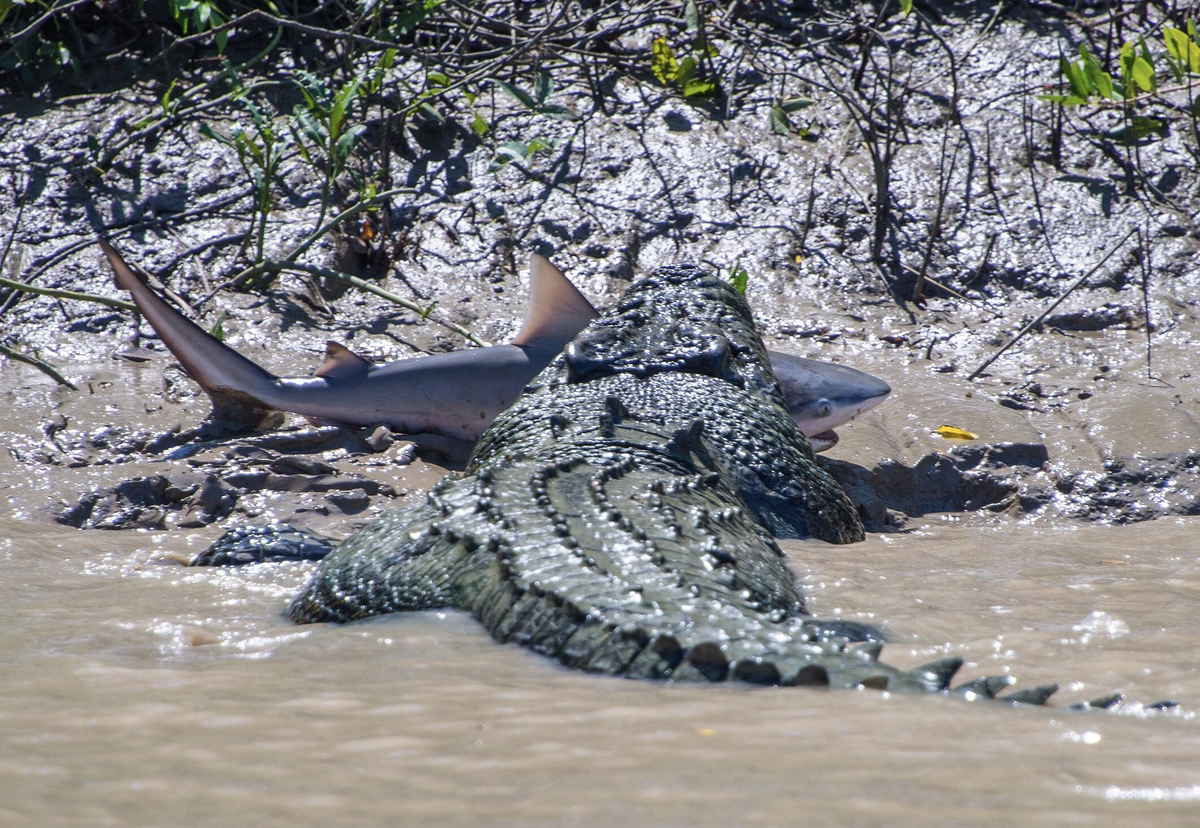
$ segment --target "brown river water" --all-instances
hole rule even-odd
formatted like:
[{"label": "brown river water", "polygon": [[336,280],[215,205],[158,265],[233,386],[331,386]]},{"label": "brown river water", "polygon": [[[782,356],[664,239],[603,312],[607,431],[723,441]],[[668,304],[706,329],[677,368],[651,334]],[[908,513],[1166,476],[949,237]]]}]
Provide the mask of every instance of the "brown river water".
[{"label": "brown river water", "polygon": [[[963,677],[1012,672],[1021,687],[1060,680],[1059,705],[1119,689],[1138,702],[1179,698],[1177,712],[1148,716],[1134,703],[1116,715],[862,692],[642,683],[575,673],[517,647],[496,645],[466,613],[429,611],[340,627],[290,625],[281,612],[311,572],[309,565],[275,564],[233,569],[187,569],[169,561],[201,550],[219,530],[80,531],[49,522],[48,503],[137,469],[39,467],[0,458],[0,606],[6,622],[0,650],[0,825],[83,826],[528,825],[1200,825],[1200,580],[1198,519],[1172,518],[1122,527],[995,517],[929,516],[850,548],[800,541],[784,544],[817,613],[871,621],[895,635],[883,658],[904,667],[954,653],[966,657]],[[68,395],[25,373],[6,381],[4,423],[10,445],[37,441],[37,422],[55,407],[94,423],[141,415],[153,427],[167,415],[140,407],[157,394],[158,373],[121,371],[125,380],[94,396]]]}]

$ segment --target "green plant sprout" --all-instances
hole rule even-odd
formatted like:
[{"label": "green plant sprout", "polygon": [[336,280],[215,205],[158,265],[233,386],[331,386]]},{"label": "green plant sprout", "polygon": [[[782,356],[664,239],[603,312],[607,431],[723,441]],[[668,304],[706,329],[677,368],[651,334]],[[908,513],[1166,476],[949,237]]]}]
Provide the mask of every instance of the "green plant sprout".
[{"label": "green plant sprout", "polygon": [[810,98],[792,98],[783,100],[771,108],[768,118],[769,127],[774,134],[785,135],[795,131],[803,138],[809,138],[813,132],[813,124],[797,128],[789,117],[789,115],[809,107],[814,103]]},{"label": "green plant sprout", "polygon": [[549,72],[542,70],[535,80],[533,95],[514,84],[492,77],[486,78],[486,81],[498,86],[510,96],[531,111],[551,119],[560,120],[576,120],[579,116],[560,105],[547,103],[548,98],[552,95],[555,89],[555,84]]},{"label": "green plant sprout", "polygon": [[1134,113],[1132,106],[1147,101],[1162,101],[1167,93],[1186,89],[1189,97],[1188,110],[1195,130],[1196,122],[1200,117],[1200,101],[1193,93],[1192,77],[1200,75],[1200,49],[1195,22],[1188,21],[1186,31],[1169,25],[1162,28],[1162,41],[1165,51],[1159,54],[1177,84],[1175,88],[1165,88],[1159,85],[1158,77],[1161,70],[1156,64],[1156,58],[1144,38],[1124,43],[1119,52],[1119,72],[1117,78],[1104,70],[1099,61],[1083,43],[1079,48],[1079,59],[1074,61],[1060,56],[1059,68],[1069,87],[1069,94],[1044,94],[1041,99],[1067,107],[1096,106],[1119,106],[1123,108],[1127,121],[1125,137],[1130,140],[1138,140],[1165,127],[1167,123],[1160,119]]},{"label": "green plant sprout", "polygon": [[295,81],[303,96],[303,102],[293,108],[293,120],[289,127],[301,156],[312,166],[323,171],[320,213],[317,222],[318,226],[324,222],[335,182],[345,169],[350,156],[366,132],[366,125],[350,123],[349,113],[362,88],[374,84],[358,74],[340,88],[336,93],[332,93],[321,79],[308,72],[301,72]]},{"label": "green plant sprout", "polygon": [[240,164],[252,182],[254,199],[254,211],[247,239],[254,238],[256,246],[254,262],[263,262],[266,226],[273,204],[273,184],[286,151],[291,147],[292,139],[288,131],[280,128],[268,112],[247,97],[241,95],[238,100],[250,118],[249,126],[237,125],[227,137],[215,131],[206,123],[199,126],[202,135],[234,149]]},{"label": "green plant sprout", "polygon": [[727,280],[736,290],[745,295],[748,285],[749,274],[747,270],[740,265],[740,259],[738,259],[731,268]]},{"label": "green plant sprout", "polygon": [[[170,13],[185,36],[191,28],[198,34],[220,27],[226,22],[226,18],[212,0],[170,0],[168,5]],[[217,47],[218,54],[223,54],[228,38],[228,31],[222,30],[214,33],[214,41]]]},{"label": "green plant sprout", "polygon": [[718,84],[715,76],[707,65],[709,60],[719,55],[717,49],[707,41],[703,19],[694,0],[687,0],[684,10],[684,18],[687,30],[695,33],[690,46],[691,53],[681,59],[665,37],[655,38],[651,46],[651,71],[662,85],[676,87],[684,98],[703,97],[715,94],[718,90]]}]

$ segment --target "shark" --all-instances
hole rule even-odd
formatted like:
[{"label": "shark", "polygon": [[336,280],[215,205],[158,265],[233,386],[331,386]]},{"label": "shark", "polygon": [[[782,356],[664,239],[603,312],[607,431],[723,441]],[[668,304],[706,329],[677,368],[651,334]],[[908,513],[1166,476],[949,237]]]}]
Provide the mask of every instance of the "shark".
[{"label": "shark", "polygon": [[[531,255],[528,311],[520,331],[509,343],[375,364],[334,341],[327,342],[324,362],[311,377],[278,377],[201,328],[155,292],[103,237],[98,242],[114,272],[117,287],[130,293],[143,318],[212,402],[212,417],[223,425],[252,430],[279,426],[284,411],[300,415],[315,423],[354,427],[382,424],[399,433],[434,435],[473,443],[500,413],[508,408],[527,385],[584,328],[600,314],[559,268],[537,253]],[[769,350],[769,359],[794,422],[809,440],[815,452],[826,451],[838,442],[837,428],[881,403],[892,391],[886,381],[846,366]]]}]

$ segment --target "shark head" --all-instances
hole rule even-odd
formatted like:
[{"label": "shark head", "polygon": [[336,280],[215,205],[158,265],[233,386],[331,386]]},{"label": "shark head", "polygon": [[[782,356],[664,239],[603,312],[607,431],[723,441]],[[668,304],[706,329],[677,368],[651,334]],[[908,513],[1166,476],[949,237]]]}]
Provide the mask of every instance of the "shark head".
[{"label": "shark head", "polygon": [[833,430],[882,402],[891,392],[890,386],[882,380],[860,371],[838,364],[821,362],[772,351],[770,355],[772,365],[794,420],[818,452],[828,449],[838,441],[838,436]]}]

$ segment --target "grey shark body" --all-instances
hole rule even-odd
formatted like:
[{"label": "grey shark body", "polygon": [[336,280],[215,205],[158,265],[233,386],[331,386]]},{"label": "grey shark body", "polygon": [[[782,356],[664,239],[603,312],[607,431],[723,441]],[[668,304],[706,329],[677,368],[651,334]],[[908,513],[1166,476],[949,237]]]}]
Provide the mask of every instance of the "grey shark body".
[{"label": "grey shark body", "polygon": [[[373,364],[334,342],[327,343],[326,360],[312,378],[277,377],[215,338],[162,299],[134,272],[108,242],[99,242],[114,271],[118,287],[131,293],[136,305],[170,351],[212,400],[215,417],[225,422],[255,429],[278,425],[281,411],[299,414],[313,421],[355,426],[383,423],[403,434],[434,434],[474,442],[527,385],[598,313],[560,271],[537,254],[531,260],[530,308],[523,328],[512,343],[402,360],[381,365]],[[770,351],[769,356],[793,419],[817,452],[827,450],[838,441],[833,429],[882,402],[891,390],[887,383],[853,368]]]}]

